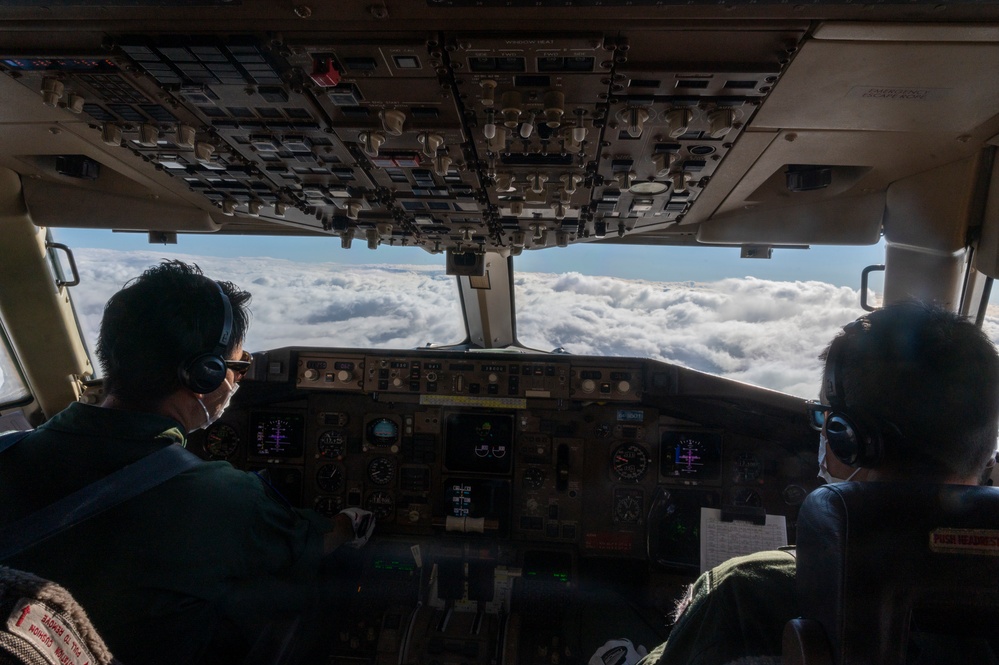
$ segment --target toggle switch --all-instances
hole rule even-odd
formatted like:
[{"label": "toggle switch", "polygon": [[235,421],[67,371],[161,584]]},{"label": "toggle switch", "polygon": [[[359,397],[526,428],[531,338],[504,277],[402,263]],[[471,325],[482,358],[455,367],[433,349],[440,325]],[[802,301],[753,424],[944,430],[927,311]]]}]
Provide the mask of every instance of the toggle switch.
[{"label": "toggle switch", "polygon": [[653,161],[655,169],[655,175],[659,178],[663,178],[669,175],[670,170],[678,158],[677,153],[673,152],[660,152],[653,155]]},{"label": "toggle switch", "polygon": [[121,127],[113,123],[105,123],[102,128],[102,133],[101,138],[103,143],[109,146],[117,147],[121,145],[122,137],[122,131]]},{"label": "toggle switch", "polygon": [[708,133],[711,138],[717,139],[726,135],[733,129],[734,117],[734,112],[732,108],[719,108],[708,114],[709,129]]},{"label": "toggle switch", "polygon": [[358,137],[362,144],[364,153],[369,156],[374,157],[378,156],[380,147],[384,143],[386,139],[385,135],[381,132],[375,131],[366,131],[359,133]]},{"label": "toggle switch", "polygon": [[394,109],[380,111],[379,116],[382,122],[383,130],[388,134],[394,136],[400,136],[403,132],[403,128],[406,118],[405,114],[401,111]]},{"label": "toggle switch", "polygon": [[668,133],[671,138],[676,138],[686,133],[690,124],[692,116],[690,109],[684,108],[676,108],[666,113],[666,119],[668,127]]},{"label": "toggle switch", "polygon": [[423,147],[422,151],[424,155],[431,158],[435,157],[439,148],[443,146],[445,141],[444,137],[437,133],[423,132],[417,137],[418,141]]},{"label": "toggle switch", "polygon": [[633,138],[638,138],[642,135],[645,123],[648,119],[649,113],[646,108],[638,107],[631,107],[622,110],[618,114],[618,119],[625,124],[625,128],[628,135]]}]

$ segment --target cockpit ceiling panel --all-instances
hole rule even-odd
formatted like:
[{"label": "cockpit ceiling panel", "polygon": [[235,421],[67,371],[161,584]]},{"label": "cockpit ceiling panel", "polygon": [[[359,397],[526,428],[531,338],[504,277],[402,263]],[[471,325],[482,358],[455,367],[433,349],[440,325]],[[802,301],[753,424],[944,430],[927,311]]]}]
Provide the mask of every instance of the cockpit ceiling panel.
[{"label": "cockpit ceiling panel", "polygon": [[[766,31],[700,31],[707,48],[697,50],[684,30],[636,34],[634,48],[626,34],[587,33],[513,37],[469,32],[415,34],[328,42],[303,36],[116,35],[105,39],[106,52],[12,53],[0,57],[2,70],[37,95],[41,110],[64,109],[64,120],[88,123],[94,146],[107,155],[126,150],[146,163],[152,177],[186,189],[219,224],[238,217],[256,226],[268,219],[283,225],[285,232],[304,229],[377,244],[412,244],[435,252],[445,249],[507,253],[638,231],[679,221],[691,208],[780,76],[805,28]],[[724,56],[726,33],[740,46],[738,60]]]}]

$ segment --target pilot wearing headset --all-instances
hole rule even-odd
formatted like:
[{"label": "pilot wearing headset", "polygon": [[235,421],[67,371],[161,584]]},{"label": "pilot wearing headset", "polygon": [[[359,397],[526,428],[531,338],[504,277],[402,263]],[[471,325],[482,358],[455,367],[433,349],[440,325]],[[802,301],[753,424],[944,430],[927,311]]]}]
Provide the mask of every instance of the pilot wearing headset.
[{"label": "pilot wearing headset", "polygon": [[[341,544],[362,547],[375,527],[369,512],[351,507],[331,520],[311,511],[292,508],[256,475],[238,471],[226,462],[203,462],[193,458],[191,467],[120,503],[7,557],[2,564],[32,573],[66,587],[86,611],[113,654],[125,663],[240,663],[272,619],[316,611],[320,605],[318,578],[323,558]],[[248,294],[230,283],[210,280],[195,266],[168,260],[145,272],[109,299],[101,325],[97,353],[102,365],[107,398],[99,407],[76,402],[0,454],[0,527],[20,524],[69,494],[96,485],[120,470],[186,441],[186,433],[206,427],[222,415],[252,362],[242,346],[248,324]]]},{"label": "pilot wearing headset", "polygon": [[[811,405],[820,434],[819,473],[827,482],[856,481],[908,481],[976,485],[994,463],[999,422],[999,357],[991,341],[975,325],[950,312],[917,303],[900,303],[880,309],[846,326],[825,351],[821,401]],[[733,559],[700,576],[678,603],[671,637],[641,660],[642,665],[766,665],[780,662],[782,629],[787,621],[799,615],[795,594],[795,559],[791,552],[769,551]],[[639,661],[637,652],[627,662]]]}]

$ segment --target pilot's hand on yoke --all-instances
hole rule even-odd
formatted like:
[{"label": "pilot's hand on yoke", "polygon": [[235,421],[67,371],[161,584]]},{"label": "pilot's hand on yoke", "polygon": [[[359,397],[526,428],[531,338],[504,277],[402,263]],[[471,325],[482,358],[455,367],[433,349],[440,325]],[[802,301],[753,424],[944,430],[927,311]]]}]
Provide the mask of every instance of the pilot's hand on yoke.
[{"label": "pilot's hand on yoke", "polygon": [[324,539],[324,554],[329,554],[341,546],[346,544],[353,548],[361,548],[368,540],[375,529],[375,518],[372,512],[359,508],[352,507],[344,509],[332,518],[333,526],[332,530],[326,533]]},{"label": "pilot's hand on yoke", "polygon": [[375,515],[370,511],[355,507],[350,507],[341,511],[338,515],[346,516],[350,520],[353,536],[346,544],[354,548],[360,548],[364,546],[371,536],[375,528]]},{"label": "pilot's hand on yoke", "polygon": [[635,665],[648,653],[646,648],[641,644],[636,648],[630,640],[626,638],[608,640],[604,645],[597,649],[588,661],[588,665]]}]

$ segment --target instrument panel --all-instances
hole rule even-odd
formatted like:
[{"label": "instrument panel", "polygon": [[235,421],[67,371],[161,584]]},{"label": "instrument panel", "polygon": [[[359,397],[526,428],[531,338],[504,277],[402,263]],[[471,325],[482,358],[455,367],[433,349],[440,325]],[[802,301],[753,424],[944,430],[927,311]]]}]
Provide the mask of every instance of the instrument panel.
[{"label": "instrument panel", "polygon": [[206,431],[191,434],[188,447],[207,458],[222,459],[259,475],[291,504],[331,516],[349,505],[374,512],[378,527],[363,549],[341,548],[331,556],[336,582],[325,598],[331,606],[316,660],[333,664],[423,662],[548,665],[580,663],[607,639],[626,635],[646,647],[660,643],[676,600],[701,569],[701,509],[719,509],[723,519],[758,521],[769,515],[783,515],[791,543],[799,504],[815,483],[816,436],[807,423],[804,400],[656,361],[530,353],[286,348],[259,353],[226,414]]},{"label": "instrument panel", "polygon": [[210,459],[225,459],[241,468],[260,472],[290,503],[331,515],[348,506],[359,506],[376,513],[379,538],[467,539],[506,542],[516,548],[568,550],[579,556],[629,559],[667,570],[696,572],[700,560],[697,543],[700,509],[735,507],[753,514],[786,515],[791,538],[798,505],[814,484],[815,439],[802,418],[801,400],[653,361],[526,354],[367,351],[305,348],[275,350],[257,357],[256,368],[222,419],[203,433],[192,434],[192,449]]}]

